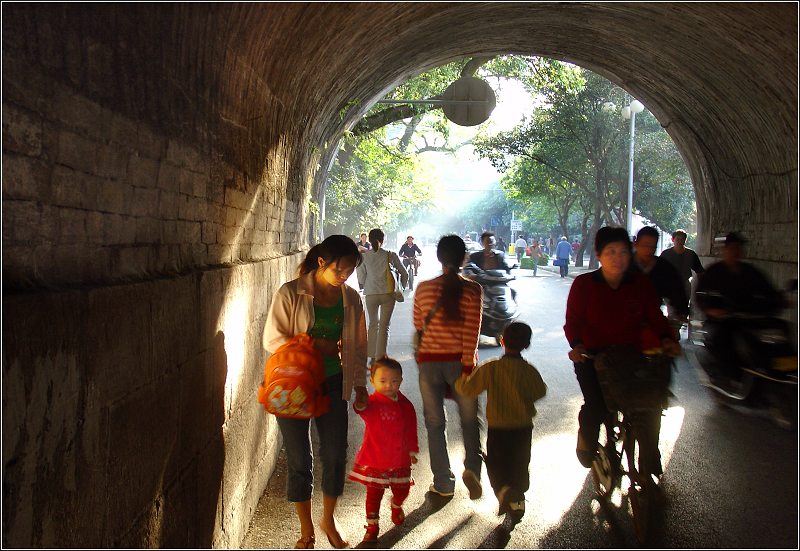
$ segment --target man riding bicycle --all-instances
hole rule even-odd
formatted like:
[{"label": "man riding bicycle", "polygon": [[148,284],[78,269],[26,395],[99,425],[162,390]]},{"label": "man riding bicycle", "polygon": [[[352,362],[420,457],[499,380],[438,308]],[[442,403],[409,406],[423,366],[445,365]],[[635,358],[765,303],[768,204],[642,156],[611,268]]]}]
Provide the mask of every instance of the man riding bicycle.
[{"label": "man riding bicycle", "polygon": [[420,262],[416,255],[422,255],[422,251],[414,242],[413,236],[408,235],[405,243],[401,247],[398,254],[403,260],[403,266],[408,267],[413,264],[414,276],[418,275],[418,269]]}]

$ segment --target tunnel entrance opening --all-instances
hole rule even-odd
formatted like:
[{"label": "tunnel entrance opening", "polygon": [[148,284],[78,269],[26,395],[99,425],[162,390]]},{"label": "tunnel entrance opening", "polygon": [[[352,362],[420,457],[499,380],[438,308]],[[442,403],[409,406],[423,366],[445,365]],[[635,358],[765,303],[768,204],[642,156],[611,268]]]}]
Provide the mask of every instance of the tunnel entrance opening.
[{"label": "tunnel entrance opening", "polygon": [[[687,230],[691,247],[696,236],[696,206],[690,174],[674,143],[647,108],[633,123],[623,118],[621,106],[632,102],[632,96],[603,77],[574,65],[546,58],[516,56],[472,57],[428,70],[398,86],[367,111],[344,138],[324,185],[322,233],[343,233],[354,237],[376,226],[385,230],[388,246],[399,248],[409,233],[424,242],[435,242],[440,235],[495,232],[506,250],[521,235],[541,237],[545,243],[564,234],[580,242],[591,266],[597,265],[592,253],[592,235],[601,225],[626,225],[627,189],[633,188],[632,235],[643,225],[654,225],[668,233],[679,228]],[[448,121],[435,102],[455,77],[462,78],[473,73],[498,88],[499,106],[487,123],[464,129]],[[669,237],[659,242],[659,250],[671,245]],[[628,130],[633,127],[639,132],[635,140]],[[631,154],[636,158],[631,173]],[[419,105],[429,99],[432,105]]]}]

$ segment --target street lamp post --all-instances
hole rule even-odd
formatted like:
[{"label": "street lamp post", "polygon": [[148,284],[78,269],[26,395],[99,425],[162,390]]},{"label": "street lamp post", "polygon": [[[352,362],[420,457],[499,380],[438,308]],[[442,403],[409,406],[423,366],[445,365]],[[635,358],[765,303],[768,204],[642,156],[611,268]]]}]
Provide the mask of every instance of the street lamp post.
[{"label": "street lamp post", "polygon": [[644,108],[643,104],[634,99],[629,106],[625,107],[622,111],[623,118],[631,120],[630,131],[629,168],[627,195],[626,226],[629,237],[632,235],[632,213],[633,191],[634,157],[635,129],[635,118],[636,114],[642,112]]}]

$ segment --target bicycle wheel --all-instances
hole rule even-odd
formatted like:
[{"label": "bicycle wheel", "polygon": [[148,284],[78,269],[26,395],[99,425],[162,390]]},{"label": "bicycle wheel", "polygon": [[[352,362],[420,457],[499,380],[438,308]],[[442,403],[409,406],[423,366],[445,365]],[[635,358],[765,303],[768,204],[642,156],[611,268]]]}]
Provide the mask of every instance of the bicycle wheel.
[{"label": "bicycle wheel", "polygon": [[598,496],[603,499],[608,499],[620,480],[622,442],[621,436],[624,431],[623,427],[619,424],[617,414],[611,416],[605,424],[606,441],[605,445],[599,447],[597,456],[591,467],[593,479]]},{"label": "bicycle wheel", "polygon": [[647,450],[646,431],[632,423],[628,423],[627,429],[624,436],[624,448],[627,459],[628,469],[628,476],[630,483],[628,495],[631,506],[635,532],[639,545],[644,545],[647,540],[650,509],[650,503],[653,481],[649,465],[650,461],[647,453],[643,450]]},{"label": "bicycle wheel", "polygon": [[406,268],[408,268],[408,289],[413,291],[414,287],[414,278],[415,278],[414,274],[413,265],[410,265]]}]

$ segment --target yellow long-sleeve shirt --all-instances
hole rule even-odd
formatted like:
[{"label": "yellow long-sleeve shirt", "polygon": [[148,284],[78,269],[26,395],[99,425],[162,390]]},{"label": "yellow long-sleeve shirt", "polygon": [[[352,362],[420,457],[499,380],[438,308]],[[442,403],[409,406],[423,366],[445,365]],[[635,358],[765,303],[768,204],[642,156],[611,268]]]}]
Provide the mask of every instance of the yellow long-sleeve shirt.
[{"label": "yellow long-sleeve shirt", "polygon": [[470,397],[476,397],[485,390],[487,391],[486,415],[488,426],[492,428],[518,428],[531,427],[533,417],[537,414],[534,402],[546,396],[547,387],[537,369],[520,356],[506,355],[501,358],[489,361],[476,368],[470,376],[462,375],[455,383],[456,391]]}]

